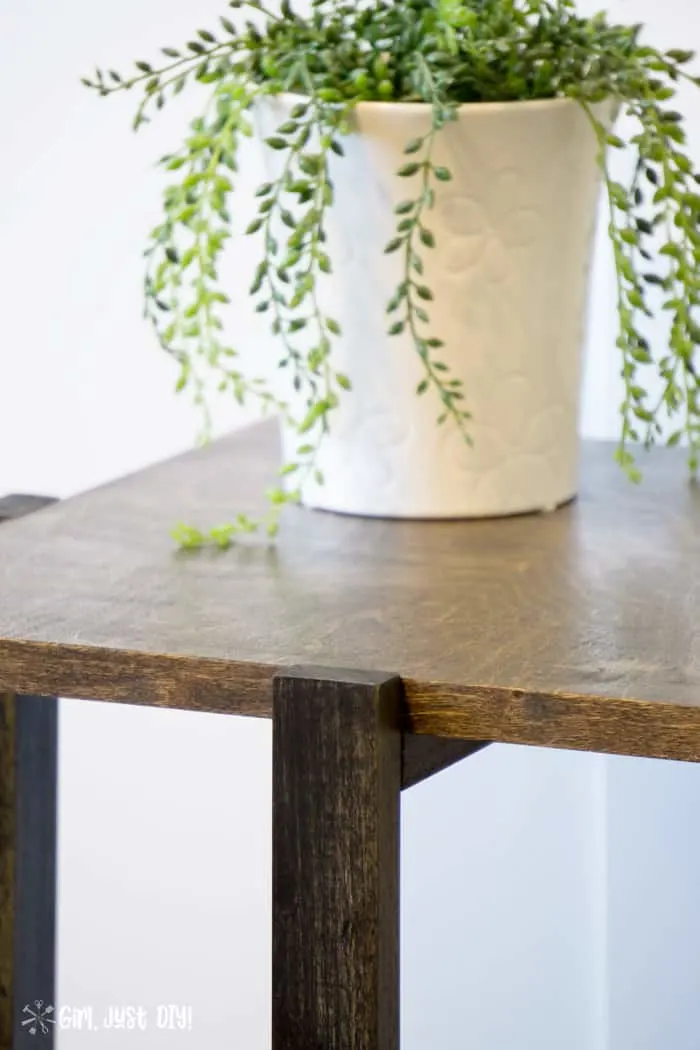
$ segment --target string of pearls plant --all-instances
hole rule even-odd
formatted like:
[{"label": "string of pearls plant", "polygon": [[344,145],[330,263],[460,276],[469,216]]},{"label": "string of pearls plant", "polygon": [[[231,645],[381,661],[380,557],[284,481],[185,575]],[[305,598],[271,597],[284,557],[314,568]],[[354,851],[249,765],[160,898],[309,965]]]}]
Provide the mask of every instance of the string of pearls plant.
[{"label": "string of pearls plant", "polygon": [[[134,122],[136,130],[192,81],[209,89],[208,101],[179,149],[159,162],[172,179],[164,191],[162,220],[152,232],[147,250],[146,311],[162,346],[178,364],[177,390],[189,389],[205,414],[210,378],[242,403],[252,397],[274,412],[289,413],[262,379],[246,375],[238,366],[238,353],[225,336],[220,308],[230,300],[218,277],[219,260],[229,237],[240,142],[253,134],[250,109],[264,96],[293,92],[300,101],[265,145],[284,159],[278,179],[260,186],[247,234],[259,243],[260,259],[250,293],[256,311],[267,315],[280,347],[279,365],[306,403],[305,416],[293,421],[299,436],[297,457],[282,467],[280,484],[269,491],[270,512],[262,522],[243,514],[208,533],[181,525],[175,538],[187,548],[213,542],[224,548],[239,534],[263,528],[275,535],[282,506],[298,500],[302,477],[317,470],[315,457],[341,397],[351,396],[349,378],[333,369],[333,347],[341,326],[321,308],[318,289],[334,268],[326,247],[325,218],[335,199],[329,160],[343,154],[343,138],[353,130],[353,108],[363,101],[419,101],[431,105],[432,123],[425,137],[405,143],[405,160],[398,173],[406,182],[406,198],[396,205],[396,233],[384,250],[401,254],[402,278],[386,307],[389,334],[409,332],[425,373],[416,392],[436,399],[436,424],[456,426],[469,443],[468,392],[441,359],[442,342],[430,323],[431,290],[422,280],[424,252],[435,246],[429,212],[450,171],[433,163],[433,142],[463,103],[568,97],[577,100],[587,113],[599,144],[598,158],[609,203],[609,226],[617,280],[618,346],[624,387],[617,459],[632,481],[641,478],[630,444],[688,440],[690,470],[697,471],[700,436],[697,360],[700,332],[696,311],[700,302],[700,179],[688,156],[682,115],[671,107],[680,80],[700,81],[685,71],[694,53],[682,50],[661,51],[642,42],[642,27],[609,24],[604,15],[579,17],[573,0],[369,0],[313,0],[308,16],[297,13],[289,0],[273,11],[261,0],[232,0],[233,19],[222,17],[216,31],[200,28],[182,48],[164,47],[158,62],[138,61],[130,73],[99,70],[83,83],[103,95],[136,90],[142,92]],[[615,98],[634,129],[625,139],[610,133],[595,116],[595,103]],[[636,162],[630,185],[615,181],[609,167],[610,150],[632,150]],[[651,347],[644,322],[659,310],[668,318],[668,343]]]}]

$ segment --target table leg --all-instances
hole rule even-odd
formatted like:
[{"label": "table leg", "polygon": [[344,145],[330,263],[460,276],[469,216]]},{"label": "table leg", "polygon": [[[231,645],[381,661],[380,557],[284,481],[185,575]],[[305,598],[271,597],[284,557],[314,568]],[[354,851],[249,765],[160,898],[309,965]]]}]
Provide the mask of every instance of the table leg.
[{"label": "table leg", "polygon": [[399,816],[401,781],[400,679],[383,675],[303,669],[280,673],[274,683],[273,722],[273,961],[272,1050],[399,1050]]},{"label": "table leg", "polygon": [[56,879],[56,817],[58,700],[43,697],[0,695],[0,1050],[27,1050],[38,1045],[49,1050],[54,1046]]}]

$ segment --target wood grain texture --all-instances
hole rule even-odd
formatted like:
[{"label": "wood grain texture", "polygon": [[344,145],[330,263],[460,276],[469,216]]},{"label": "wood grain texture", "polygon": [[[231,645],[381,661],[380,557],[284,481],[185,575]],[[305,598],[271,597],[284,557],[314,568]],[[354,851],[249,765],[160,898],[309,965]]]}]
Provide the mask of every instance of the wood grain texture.
[{"label": "wood grain texture", "polygon": [[298,669],[275,678],[273,720],[273,963],[272,1048],[280,1050],[399,1050],[399,816],[401,768],[400,679],[389,676],[340,672],[330,681],[322,670]]},{"label": "wood grain texture", "polygon": [[168,543],[168,530],[178,518],[201,524],[225,520],[233,510],[260,510],[260,491],[274,475],[277,445],[274,426],[267,423],[0,529],[0,684],[17,691],[71,695],[270,715],[271,678],[279,668],[312,662],[334,667],[392,668],[405,679],[407,714],[404,729],[415,733],[700,760],[700,544],[700,489],[688,483],[683,450],[656,450],[641,461],[646,476],[642,486],[630,486],[612,460],[612,445],[585,445],[580,500],[552,514],[473,522],[388,522],[293,509],[286,515],[277,548],[247,546],[224,554],[178,555]]}]

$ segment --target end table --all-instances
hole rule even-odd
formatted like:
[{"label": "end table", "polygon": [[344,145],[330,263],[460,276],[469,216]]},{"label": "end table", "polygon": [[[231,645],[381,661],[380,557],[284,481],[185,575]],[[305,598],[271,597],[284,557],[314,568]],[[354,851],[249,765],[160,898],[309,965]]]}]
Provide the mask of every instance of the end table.
[{"label": "end table", "polygon": [[4,693],[0,731],[0,1050],[29,1047],[21,1004],[53,996],[54,951],[56,695],[273,718],[273,1050],[399,1050],[398,895],[400,791],[493,741],[693,761],[700,757],[700,488],[688,483],[683,450],[656,450],[643,460],[644,484],[628,484],[605,443],[585,444],[581,497],[555,513],[489,521],[419,522],[361,519],[290,508],[276,546],[242,545],[227,552],[175,552],[167,537],[177,520],[206,524],[228,519],[234,511],[260,512],[263,487],[274,479],[278,450],[275,427],[267,422],[115,483],[6,523],[0,530],[0,692]]}]

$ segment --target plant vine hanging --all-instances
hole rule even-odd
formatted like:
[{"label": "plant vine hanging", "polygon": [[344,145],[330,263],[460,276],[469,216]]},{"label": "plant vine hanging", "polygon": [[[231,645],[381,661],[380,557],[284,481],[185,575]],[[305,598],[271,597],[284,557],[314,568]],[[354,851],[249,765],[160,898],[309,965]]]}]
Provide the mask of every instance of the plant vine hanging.
[{"label": "plant vine hanging", "polygon": [[[331,157],[343,155],[343,138],[353,131],[353,107],[365,101],[428,102],[433,116],[426,136],[406,142],[400,175],[406,180],[406,199],[396,205],[396,233],[384,250],[402,257],[402,278],[387,306],[389,334],[409,333],[424,372],[416,394],[435,397],[437,424],[456,426],[469,443],[468,392],[441,359],[442,342],[430,323],[431,290],[423,281],[423,256],[435,245],[429,212],[450,171],[433,163],[433,142],[463,103],[572,98],[584,108],[599,143],[598,159],[605,185],[617,284],[618,348],[624,385],[617,459],[632,481],[641,478],[630,444],[688,441],[690,470],[697,471],[700,443],[697,359],[700,294],[700,179],[688,155],[683,120],[672,104],[680,80],[700,81],[685,71],[694,53],[684,50],[661,51],[642,42],[642,27],[609,24],[605,16],[579,17],[573,0],[373,0],[358,5],[337,0],[313,0],[309,15],[301,15],[285,0],[277,12],[260,0],[232,0],[233,19],[222,17],[216,32],[201,28],[182,48],[164,47],[159,62],[138,61],[130,74],[99,70],[83,82],[102,96],[141,88],[143,93],[133,122],[136,130],[192,81],[209,88],[208,102],[179,150],[159,162],[173,179],[164,191],[162,220],[152,232],[147,250],[146,311],[162,346],[178,364],[177,390],[189,389],[206,416],[206,387],[211,377],[241,403],[251,398],[288,417],[289,410],[264,380],[247,376],[238,365],[238,352],[225,337],[220,308],[230,300],[218,277],[219,260],[229,237],[240,142],[253,134],[251,109],[262,96],[290,93],[300,96],[290,115],[265,142],[283,161],[278,178],[259,187],[247,233],[259,243],[260,259],[250,291],[255,310],[268,316],[291,386],[305,397],[305,417],[293,420],[300,439],[295,460],[282,466],[279,485],[269,491],[270,511],[262,522],[243,514],[206,534],[183,524],[175,534],[181,545],[195,547],[210,540],[225,548],[236,535],[263,527],[274,536],[283,504],[298,501],[303,478],[316,470],[317,451],[341,397],[351,395],[349,378],[333,369],[333,343],[341,333],[338,321],[323,311],[317,289],[334,267],[326,248],[325,216],[334,203]],[[609,132],[596,116],[595,103],[614,98],[634,129],[625,139]],[[610,150],[632,150],[635,161],[630,185],[613,180],[609,164]],[[645,321],[659,309],[668,319],[668,343],[652,347],[645,335]]]}]

